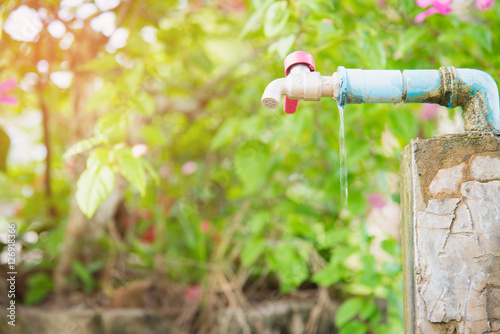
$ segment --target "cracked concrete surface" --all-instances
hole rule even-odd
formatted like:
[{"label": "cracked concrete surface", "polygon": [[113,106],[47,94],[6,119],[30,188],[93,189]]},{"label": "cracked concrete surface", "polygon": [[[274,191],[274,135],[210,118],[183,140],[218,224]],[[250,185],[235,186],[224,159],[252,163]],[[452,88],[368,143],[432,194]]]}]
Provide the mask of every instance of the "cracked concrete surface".
[{"label": "cracked concrete surface", "polygon": [[[492,136],[473,136],[465,133],[463,137],[455,136],[413,141],[406,149],[402,159],[402,210],[409,210],[402,220],[403,261],[405,265],[405,311],[406,333],[500,333],[500,139]],[[406,197],[403,192],[412,192]]]}]

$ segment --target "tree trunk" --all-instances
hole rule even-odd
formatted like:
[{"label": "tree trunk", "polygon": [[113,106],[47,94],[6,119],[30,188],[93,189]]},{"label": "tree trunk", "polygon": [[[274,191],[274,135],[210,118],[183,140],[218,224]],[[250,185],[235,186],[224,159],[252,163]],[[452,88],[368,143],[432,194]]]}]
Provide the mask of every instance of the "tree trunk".
[{"label": "tree trunk", "polygon": [[[55,287],[57,297],[62,297],[69,288],[67,278],[72,272],[72,263],[77,260],[84,265],[88,265],[99,260],[106,260],[106,252],[96,242],[105,235],[108,221],[113,218],[119,205],[122,201],[127,184],[126,180],[119,176],[117,177],[113,191],[98,209],[92,218],[88,219],[79,208],[75,197],[76,189],[76,182],[85,168],[87,154],[82,154],[74,157],[75,163],[73,171],[73,188],[65,237],[61,249],[60,256],[54,274]],[[94,91],[94,74],[90,72],[76,72],[73,87],[73,101],[74,115],[72,120],[71,129],[74,137],[73,143],[90,137],[93,131],[96,116],[94,112],[85,111],[88,102]]]}]

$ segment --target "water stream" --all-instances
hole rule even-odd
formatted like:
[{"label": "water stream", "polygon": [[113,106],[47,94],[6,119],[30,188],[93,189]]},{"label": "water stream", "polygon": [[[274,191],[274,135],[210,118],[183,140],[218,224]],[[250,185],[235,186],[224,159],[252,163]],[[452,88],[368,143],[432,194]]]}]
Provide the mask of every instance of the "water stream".
[{"label": "water stream", "polygon": [[338,105],[339,114],[340,118],[339,143],[340,153],[340,178],[341,196],[343,196],[344,204],[347,207],[348,197],[348,180],[346,158],[345,133],[344,130],[344,105]]}]

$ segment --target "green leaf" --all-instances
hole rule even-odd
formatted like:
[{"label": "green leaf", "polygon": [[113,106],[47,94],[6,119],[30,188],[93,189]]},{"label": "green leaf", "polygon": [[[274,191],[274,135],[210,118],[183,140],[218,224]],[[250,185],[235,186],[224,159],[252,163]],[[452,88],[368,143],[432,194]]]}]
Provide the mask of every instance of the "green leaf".
[{"label": "green leaf", "polygon": [[94,132],[96,137],[100,139],[100,138],[104,137],[110,142],[114,143],[118,143],[124,141],[127,133],[127,121],[123,114],[119,113],[109,113],[101,116],[96,123]]},{"label": "green leaf", "polygon": [[258,141],[249,141],[243,145],[238,149],[234,158],[234,165],[236,174],[244,186],[246,193],[252,193],[258,189],[265,179],[269,156],[268,149],[266,145]]},{"label": "green leaf", "polygon": [[399,263],[389,262],[385,262],[382,267],[382,272],[380,273],[386,277],[392,277],[400,275],[402,270],[402,265]]},{"label": "green leaf", "polygon": [[212,139],[210,146],[210,150],[216,150],[224,146],[224,145],[228,145],[231,141],[236,135],[241,125],[241,120],[239,119],[230,118],[223,123],[220,127],[215,135]]},{"label": "green leaf", "polygon": [[95,71],[101,73],[108,70],[118,67],[118,65],[113,54],[109,54],[101,57],[95,58],[93,58],[89,61],[83,64],[78,67],[78,71],[83,71],[81,72],[90,71]]},{"label": "green leaf", "polygon": [[145,71],[145,67],[143,62],[137,62],[131,69],[127,71],[124,77],[124,82],[127,95],[128,94],[135,94],[138,90],[143,80],[143,78]]},{"label": "green leaf", "polygon": [[366,301],[365,301],[359,313],[359,316],[361,320],[365,320],[369,319],[373,317],[378,313],[378,309],[376,305],[373,301],[374,300],[368,300]]},{"label": "green leaf", "polygon": [[238,43],[238,41],[233,40],[229,40],[222,38],[210,38],[205,41],[204,46],[207,55],[213,63],[222,63],[231,64],[236,63],[250,51],[245,47],[248,46],[244,43]]},{"label": "green leaf", "polygon": [[312,281],[324,287],[329,287],[341,280],[345,272],[340,266],[329,264],[327,266],[318,272],[313,275]]},{"label": "green leaf", "polygon": [[8,136],[2,128],[0,126],[0,171],[6,171],[7,163],[7,158],[8,152],[10,145],[10,140]]},{"label": "green leaf", "polygon": [[109,83],[106,83],[102,88],[98,90],[93,94],[85,107],[87,111],[92,112],[96,109],[103,110],[109,109],[111,105],[113,105],[116,100],[115,100],[118,96],[118,90],[116,86]]},{"label": "green leaf", "polygon": [[388,126],[390,130],[395,136],[398,140],[402,146],[406,145],[411,139],[416,137],[418,130],[418,120],[415,115],[406,110],[392,108],[389,114],[388,121]]},{"label": "green leaf", "polygon": [[140,160],[145,170],[147,170],[148,173],[153,180],[154,183],[158,185],[160,181],[160,178],[158,174],[151,164],[147,161],[144,159],[142,159]]},{"label": "green leaf", "polygon": [[352,255],[357,252],[359,252],[359,247],[342,247],[335,250],[330,260],[331,263],[340,264],[341,264],[345,261]]},{"label": "green leaf", "polygon": [[142,91],[137,94],[137,101],[136,99],[137,108],[140,112],[148,116],[152,116],[155,112],[156,108],[156,105],[154,97],[150,94],[147,93],[143,91]]},{"label": "green leaf", "polygon": [[272,252],[271,268],[275,270],[281,282],[280,288],[284,292],[288,292],[298,287],[301,283],[305,281],[309,275],[309,269],[303,257],[299,256],[295,247],[285,243],[280,243]]},{"label": "green leaf", "polygon": [[257,8],[257,9],[248,20],[245,25],[241,31],[239,36],[238,39],[242,39],[243,38],[250,32],[252,32],[256,30],[259,25],[258,23],[264,14],[269,5],[274,1],[272,0],[266,0],[263,4],[259,4]]},{"label": "green leaf", "polygon": [[379,69],[384,69],[386,66],[387,58],[384,46],[380,40],[373,38],[362,41],[360,39],[360,47],[362,47],[363,55],[365,62],[366,66],[370,68]]},{"label": "green leaf", "polygon": [[163,132],[158,126],[149,125],[142,127],[139,133],[145,138],[148,145],[149,146],[161,146],[167,143],[167,138]]},{"label": "green leaf", "polygon": [[265,211],[266,212],[259,212],[257,213],[250,219],[249,224],[250,229],[252,233],[252,234],[256,235],[261,233],[268,222],[269,222],[270,216],[269,212]]},{"label": "green leaf", "polygon": [[115,174],[107,162],[101,151],[96,149],[91,154],[87,160],[87,168],[81,175],[77,183],[76,199],[79,206],[82,211],[89,219],[93,216],[97,209],[109,195],[114,187],[115,179]]},{"label": "green leaf", "polygon": [[120,151],[119,160],[119,166],[120,172],[124,177],[126,179],[139,190],[139,193],[144,197],[146,190],[147,181],[145,172],[144,165],[141,160],[144,159],[134,157],[129,149]]},{"label": "green leaf", "polygon": [[387,239],[386,239],[381,242],[381,248],[389,254],[395,257],[399,257],[401,253],[401,248],[400,244],[393,238],[391,237]]},{"label": "green leaf", "polygon": [[53,281],[47,274],[43,273],[36,273],[29,276],[27,280],[28,289],[24,298],[24,303],[28,305],[33,305],[38,303],[42,301],[54,287]]},{"label": "green leaf", "polygon": [[295,34],[291,34],[287,36],[282,38],[281,38],[269,46],[269,52],[277,52],[280,57],[284,59],[288,54],[294,43],[296,39],[296,35]]},{"label": "green leaf", "polygon": [[309,235],[313,233],[311,226],[301,219],[295,218],[297,217],[291,217],[293,218],[287,220],[287,222],[286,227],[295,235],[300,236],[304,236]]},{"label": "green leaf", "polygon": [[361,284],[368,286],[373,287],[380,284],[380,276],[376,269],[376,260],[372,254],[365,254],[361,257],[361,261],[363,265],[363,270],[359,279]]},{"label": "green leaf", "polygon": [[340,331],[339,334],[364,334],[368,332],[368,326],[358,321],[352,321],[344,326]]},{"label": "green leaf", "polygon": [[287,1],[278,1],[273,3],[272,3],[266,11],[264,27],[264,32],[265,36],[269,38],[278,35],[287,23],[290,15],[290,10],[289,10]]},{"label": "green leaf", "polygon": [[427,31],[419,27],[412,27],[402,31],[400,36],[397,50],[401,52],[401,56],[404,56],[409,50],[414,49],[414,47],[425,33]]},{"label": "green leaf", "polygon": [[347,228],[339,228],[337,229],[332,229],[327,232],[326,233],[325,242],[325,246],[328,245],[330,246],[328,247],[332,247],[338,244],[347,241],[348,237],[353,234],[353,231]]},{"label": "green leaf", "polygon": [[361,309],[363,305],[363,299],[358,297],[354,297],[356,298],[351,298],[343,302],[340,307],[339,307],[335,316],[335,322],[336,326],[340,328],[352,320],[358,313]]},{"label": "green leaf", "polygon": [[324,202],[325,197],[325,193],[321,190],[315,189],[307,185],[300,183],[296,183],[287,188],[286,192],[286,196],[297,203],[306,203],[313,207],[320,205]]},{"label": "green leaf", "polygon": [[245,245],[241,253],[241,258],[243,266],[248,267],[253,264],[262,253],[265,247],[265,245],[264,240],[260,239],[252,239]]},{"label": "green leaf", "polygon": [[81,280],[84,285],[84,289],[85,293],[89,294],[93,290],[95,283],[93,278],[91,274],[81,263],[77,261],[73,261],[72,264],[72,268],[79,279]]},{"label": "green leaf", "polygon": [[490,52],[492,51],[493,42],[492,41],[492,36],[491,31],[488,26],[484,25],[475,25],[467,27],[464,31],[465,35],[469,37],[479,44],[485,51]]},{"label": "green leaf", "polygon": [[103,143],[103,140],[96,137],[90,137],[92,138],[85,139],[80,141],[76,143],[69,149],[64,153],[63,158],[65,160],[75,155],[77,155],[89,150],[98,145]]},{"label": "green leaf", "polygon": [[391,197],[392,201],[398,204],[400,204],[401,200],[400,199],[400,194],[398,193],[393,193],[395,194],[391,194]]},{"label": "green leaf", "polygon": [[415,2],[411,0],[402,0],[402,3],[403,11],[408,14],[410,13],[412,8],[415,7]]},{"label": "green leaf", "polygon": [[88,169],[98,168],[102,165],[106,165],[110,163],[111,163],[111,153],[108,149],[101,147],[97,147],[99,148],[96,148],[90,153],[88,158],[86,162],[86,165]]},{"label": "green leaf", "polygon": [[28,290],[24,298],[24,303],[27,305],[34,305],[42,301],[43,301],[50,291],[44,288],[34,288]]}]

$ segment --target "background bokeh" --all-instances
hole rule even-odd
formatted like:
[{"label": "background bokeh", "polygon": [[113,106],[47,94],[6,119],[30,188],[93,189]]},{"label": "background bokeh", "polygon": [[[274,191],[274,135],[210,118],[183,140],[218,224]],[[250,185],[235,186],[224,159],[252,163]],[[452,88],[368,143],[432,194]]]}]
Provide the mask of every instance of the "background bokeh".
[{"label": "background bokeh", "polygon": [[252,0],[143,1],[121,0],[8,0],[0,3],[0,233],[0,264],[5,265],[7,222],[17,223],[18,300],[27,305],[73,305],[91,299],[100,305],[116,304],[117,291],[142,281],[168,285],[179,299],[198,305],[188,322],[199,329],[212,320],[215,310],[225,307],[243,307],[272,298],[294,297],[301,291],[319,291],[342,304],[334,317],[341,333],[401,333],[403,324],[398,181],[400,151],[414,137],[428,138],[437,133],[462,131],[460,111],[429,105],[348,105],[344,111],[349,194],[346,206],[340,189],[339,116],[335,100],[325,98],[318,102],[301,102],[295,115],[264,109],[259,102],[266,84],[283,75],[283,60],[291,51],[305,50],[315,57],[317,71],[329,76],[339,67],[371,69],[437,69],[442,66],[483,69],[497,80],[500,75],[500,35],[500,8],[491,1],[414,1]]}]

